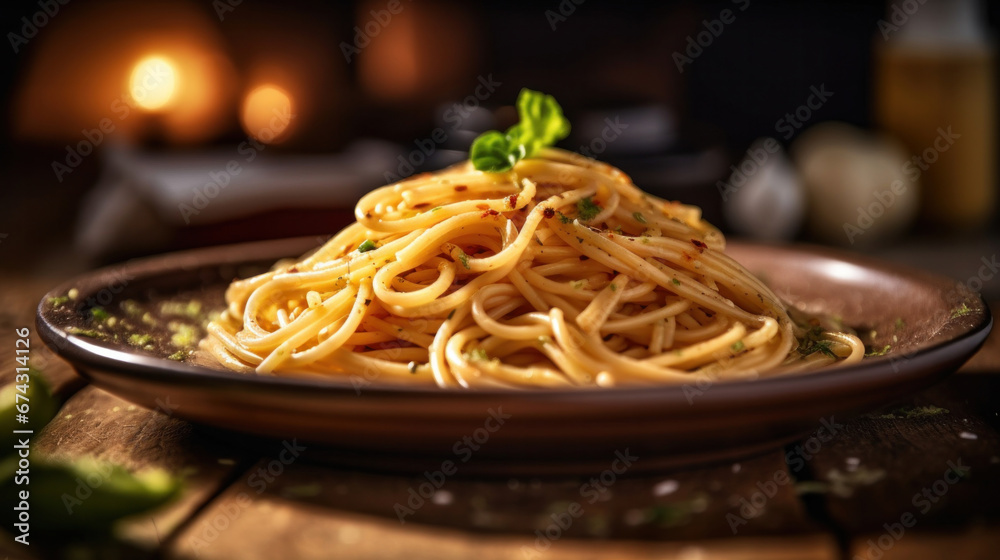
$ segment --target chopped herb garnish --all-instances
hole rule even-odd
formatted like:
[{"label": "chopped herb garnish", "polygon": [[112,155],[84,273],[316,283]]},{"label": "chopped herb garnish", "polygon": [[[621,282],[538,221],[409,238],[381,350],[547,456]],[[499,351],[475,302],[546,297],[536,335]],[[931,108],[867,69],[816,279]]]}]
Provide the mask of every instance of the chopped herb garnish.
[{"label": "chopped herb garnish", "polygon": [[144,323],[151,326],[157,326],[158,322],[152,315],[151,313],[147,312],[142,315],[141,320]]},{"label": "chopped herb garnish", "polygon": [[890,412],[874,416],[875,418],[886,419],[893,419],[916,418],[950,413],[950,410],[932,405],[920,406],[916,407],[908,405],[896,409]]},{"label": "chopped herb garnish", "polygon": [[490,359],[486,352],[484,348],[475,348],[465,354],[465,358],[470,361],[487,361]]},{"label": "chopped herb garnish", "polygon": [[200,333],[196,327],[184,323],[176,322],[172,322],[168,324],[168,329],[174,333],[171,337],[171,344],[176,347],[183,348],[191,347],[196,345],[200,338]]},{"label": "chopped herb garnish", "polygon": [[816,326],[808,330],[805,335],[800,341],[798,350],[803,356],[807,356],[817,352],[821,352],[833,358],[839,358],[831,349],[831,342],[821,338],[823,334],[823,328]]},{"label": "chopped herb garnish", "polygon": [[585,284],[586,280],[575,280],[570,282],[571,286],[574,290],[578,290],[583,288]]},{"label": "chopped herb garnish", "polygon": [[105,334],[96,330],[90,329],[83,329],[76,327],[69,327],[65,330],[71,334],[93,338],[104,338],[107,336]]},{"label": "chopped herb garnish", "polygon": [[617,285],[613,283],[611,283],[610,286],[610,288],[612,292],[617,292]]},{"label": "chopped herb garnish", "polygon": [[133,334],[129,336],[128,343],[133,346],[140,347],[144,347],[148,345],[152,344],[154,339],[152,335],[146,334]]},{"label": "chopped herb garnish", "polygon": [[192,300],[187,302],[163,302],[161,305],[161,315],[181,315],[197,319],[202,309],[201,301]]},{"label": "chopped herb garnish", "polygon": [[376,249],[376,244],[370,240],[366,240],[360,244],[358,248],[358,253],[364,253]]},{"label": "chopped herb garnish", "polygon": [[566,224],[573,222],[570,218],[565,215],[560,211],[559,213],[558,211],[558,216],[561,223]]},{"label": "chopped herb garnish", "polygon": [[458,259],[466,269],[470,269],[469,258],[467,254],[463,251],[459,249]]},{"label": "chopped herb garnish", "polygon": [[176,361],[182,361],[186,359],[188,355],[188,352],[184,350],[179,350],[168,356],[168,359]]},{"label": "chopped herb garnish", "polygon": [[894,323],[896,331],[901,330],[905,327],[905,321],[901,318],[897,318]]},{"label": "chopped herb garnish", "polygon": [[511,127],[505,133],[495,130],[487,131],[475,139],[470,150],[470,159],[477,170],[496,173],[510,170],[519,160],[534,156],[544,147],[553,145],[568,135],[571,126],[562,113],[562,109],[552,96],[525,88],[521,90],[517,100],[519,122]]},{"label": "chopped herb garnish", "polygon": [[134,300],[130,300],[121,301],[120,307],[125,313],[131,317],[137,317],[142,315],[143,311],[140,305]]},{"label": "chopped herb garnish", "polygon": [[578,218],[582,221],[586,222],[591,220],[601,212],[602,208],[589,197],[587,197],[577,202]]},{"label": "chopped herb garnish", "polygon": [[583,243],[584,239],[582,238],[577,236],[576,238],[579,243]]},{"label": "chopped herb garnish", "polygon": [[448,320],[452,319],[456,311],[456,309],[452,309],[450,313],[448,314],[447,319]]},{"label": "chopped herb garnish", "polygon": [[111,316],[103,307],[95,306],[90,309],[90,314],[93,319],[98,322],[104,322],[108,320]]},{"label": "chopped herb garnish", "polygon": [[430,212],[436,212],[442,209],[442,207],[440,206],[438,206],[431,209]]},{"label": "chopped herb garnish", "polygon": [[970,314],[974,311],[968,307],[966,303],[964,303],[959,307],[957,307],[951,310],[951,318],[955,318]]},{"label": "chopped herb garnish", "polygon": [[891,345],[887,345],[880,349],[873,349],[864,355],[867,357],[883,356],[888,353],[891,348]]},{"label": "chopped herb garnish", "polygon": [[731,349],[735,352],[740,352],[745,349],[745,347],[744,342],[741,340],[736,342],[731,345]]},{"label": "chopped herb garnish", "polygon": [[674,278],[670,281],[676,286],[680,286],[681,284],[681,282],[676,278]]},{"label": "chopped herb garnish", "polygon": [[647,222],[643,215],[639,212],[634,212],[633,214],[633,218],[638,222],[642,224],[646,224]]},{"label": "chopped herb garnish", "polygon": [[70,298],[67,296],[59,296],[53,297],[48,298],[48,302],[54,307],[59,307],[63,305],[68,302]]}]

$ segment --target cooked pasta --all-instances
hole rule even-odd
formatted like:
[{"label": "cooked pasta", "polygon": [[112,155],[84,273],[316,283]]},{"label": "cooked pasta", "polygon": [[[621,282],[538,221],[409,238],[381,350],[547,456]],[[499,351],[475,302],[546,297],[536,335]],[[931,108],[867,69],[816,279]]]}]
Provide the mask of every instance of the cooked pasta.
[{"label": "cooked pasta", "polygon": [[723,234],[703,220],[698,208],[662,200],[640,191],[625,173],[609,165],[558,149],[545,149],[502,173],[483,173],[467,162],[437,173],[420,175],[370,192],[356,204],[356,221],[302,260],[281,262],[265,274],[233,282],[226,293],[228,308],[210,327],[203,345],[230,369],[276,375],[318,375],[347,382],[419,384],[468,388],[493,387],[526,388],[593,387],[686,383],[701,379],[739,379],[815,368],[838,361],[851,362],[862,359],[864,344],[850,333],[820,331],[794,324],[781,300],[765,285],[724,253]]}]

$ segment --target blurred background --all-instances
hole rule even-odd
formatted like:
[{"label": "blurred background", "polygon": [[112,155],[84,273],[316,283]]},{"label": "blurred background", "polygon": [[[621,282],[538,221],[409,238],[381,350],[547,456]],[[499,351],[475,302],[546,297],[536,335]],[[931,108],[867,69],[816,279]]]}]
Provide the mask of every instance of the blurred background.
[{"label": "blurred background", "polygon": [[472,139],[483,130],[507,127],[517,116],[512,104],[522,86],[554,94],[573,123],[573,133],[561,146],[619,165],[647,192],[701,206],[705,216],[735,238],[834,245],[936,270],[996,298],[998,232],[996,4],[970,0],[817,2],[749,1],[627,3],[591,0],[475,4],[441,0],[378,0],[330,4],[308,0],[86,1],[7,1],[3,21],[8,69],[3,75],[3,183],[0,187],[0,262],[5,270],[75,270],[121,259],[182,248],[297,235],[327,236],[349,223],[356,198],[372,188],[464,159]]}]

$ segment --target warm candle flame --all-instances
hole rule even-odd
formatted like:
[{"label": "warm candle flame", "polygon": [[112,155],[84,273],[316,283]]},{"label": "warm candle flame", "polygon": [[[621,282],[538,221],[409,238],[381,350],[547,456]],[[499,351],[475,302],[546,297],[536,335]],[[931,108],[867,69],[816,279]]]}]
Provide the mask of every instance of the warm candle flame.
[{"label": "warm candle flame", "polygon": [[245,98],[241,113],[241,119],[244,130],[248,135],[264,143],[273,143],[281,140],[282,136],[286,133],[293,115],[291,97],[286,91],[274,85],[268,84],[253,89]]},{"label": "warm candle flame", "polygon": [[156,111],[167,107],[174,98],[177,84],[176,72],[172,63],[166,58],[159,56],[149,56],[138,62],[134,68],[130,80],[130,93],[138,106],[149,111]]}]

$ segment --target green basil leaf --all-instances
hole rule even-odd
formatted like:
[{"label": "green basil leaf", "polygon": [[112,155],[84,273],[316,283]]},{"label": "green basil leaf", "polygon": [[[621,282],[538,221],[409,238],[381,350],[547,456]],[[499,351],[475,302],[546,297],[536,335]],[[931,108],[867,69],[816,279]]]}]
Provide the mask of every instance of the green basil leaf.
[{"label": "green basil leaf", "polygon": [[519,158],[515,157],[515,153],[522,153],[520,149],[515,150],[512,146],[506,135],[498,131],[493,130],[480,135],[473,143],[470,152],[470,158],[474,166],[478,170],[490,172],[501,172],[510,170]]},{"label": "green basil leaf", "polygon": [[477,170],[489,172],[501,172],[510,170],[519,160],[536,155],[543,148],[554,144],[567,136],[570,130],[570,124],[563,114],[561,108],[552,96],[525,88],[521,90],[517,102],[520,122],[512,126],[504,133],[493,130],[480,135],[474,142],[470,151],[470,159]]},{"label": "green basil leaf", "polygon": [[520,124],[523,128],[521,138],[526,149],[527,157],[535,155],[541,148],[554,144],[568,135],[570,130],[570,124],[563,114],[561,108],[554,98],[550,95],[525,88],[520,93],[517,102]]}]

